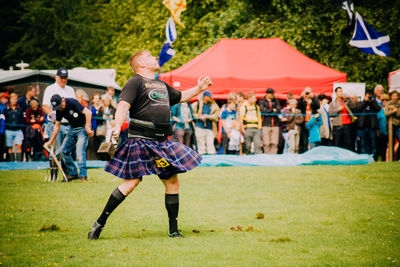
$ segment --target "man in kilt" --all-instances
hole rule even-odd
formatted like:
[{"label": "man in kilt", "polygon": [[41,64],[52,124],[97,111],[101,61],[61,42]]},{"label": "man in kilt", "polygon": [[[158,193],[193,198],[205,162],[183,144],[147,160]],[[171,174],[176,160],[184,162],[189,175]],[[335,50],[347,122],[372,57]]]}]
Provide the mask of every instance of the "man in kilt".
[{"label": "man in kilt", "polygon": [[101,232],[109,216],[115,209],[138,185],[142,179],[143,175],[157,174],[165,186],[165,204],[169,219],[169,230],[168,237],[184,237],[178,230],[177,223],[179,204],[179,182],[177,174],[185,172],[192,169],[200,164],[201,158],[199,154],[187,146],[168,139],[172,132],[170,121],[170,107],[178,103],[187,101],[206,90],[212,83],[209,77],[200,76],[197,86],[181,92],[162,81],[155,79],[155,75],[160,67],[156,58],[147,49],[133,54],[130,58],[130,65],[136,74],[126,83],[120,95],[115,117],[116,123],[113,129],[113,138],[118,139],[121,127],[129,110],[130,114],[129,137],[117,149],[113,159],[106,164],[105,170],[124,180],[118,187],[114,189],[101,215],[94,223],[92,228],[88,234],[88,239],[98,239]]}]

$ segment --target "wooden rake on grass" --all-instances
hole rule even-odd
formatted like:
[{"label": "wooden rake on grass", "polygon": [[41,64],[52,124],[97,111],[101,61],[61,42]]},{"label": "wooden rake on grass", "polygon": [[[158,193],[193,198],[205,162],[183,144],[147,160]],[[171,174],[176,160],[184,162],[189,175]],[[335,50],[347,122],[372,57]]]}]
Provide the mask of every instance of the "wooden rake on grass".
[{"label": "wooden rake on grass", "polygon": [[[62,174],[65,181],[68,182],[68,180],[65,173],[64,172],[61,165],[56,156],[54,152],[54,147],[53,145],[51,149],[45,146],[43,146],[46,151],[48,151],[56,165],[58,169],[55,170],[54,174],[56,174],[58,170],[60,170]],[[51,163],[51,160],[50,162],[50,175],[47,175],[45,178],[44,182],[52,182],[57,181],[58,183],[58,175],[53,175]]]}]

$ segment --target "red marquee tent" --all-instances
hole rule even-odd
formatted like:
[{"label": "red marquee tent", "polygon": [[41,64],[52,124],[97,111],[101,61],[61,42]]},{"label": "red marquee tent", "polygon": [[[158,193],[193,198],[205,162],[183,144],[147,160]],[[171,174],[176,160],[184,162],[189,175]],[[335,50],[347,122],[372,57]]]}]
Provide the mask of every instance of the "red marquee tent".
[{"label": "red marquee tent", "polygon": [[195,86],[200,75],[209,75],[214,83],[210,89],[215,99],[227,99],[229,92],[242,92],[254,91],[259,98],[265,95],[266,88],[270,87],[274,89],[278,98],[285,98],[287,93],[291,92],[298,97],[307,85],[312,87],[315,94],[323,93],[330,96],[332,92],[334,82],[346,82],[346,74],[327,67],[309,58],[279,38],[269,38],[265,39],[222,39],[210,48],[179,68],[159,75],[160,79],[180,90],[184,90]]}]

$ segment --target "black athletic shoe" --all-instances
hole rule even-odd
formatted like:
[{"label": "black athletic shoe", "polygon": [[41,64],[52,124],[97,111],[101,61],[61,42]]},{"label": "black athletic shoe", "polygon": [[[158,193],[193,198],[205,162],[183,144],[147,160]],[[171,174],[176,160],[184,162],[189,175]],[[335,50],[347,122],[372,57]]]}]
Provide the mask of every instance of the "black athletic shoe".
[{"label": "black athletic shoe", "polygon": [[184,236],[178,231],[171,233],[168,234],[168,237],[173,238],[184,238]]},{"label": "black athletic shoe", "polygon": [[88,235],[88,239],[93,240],[94,240],[98,239],[100,234],[103,229],[103,227],[104,226],[100,225],[96,220],[93,225],[91,230],[89,231]]},{"label": "black athletic shoe", "polygon": [[67,177],[66,177],[68,181],[79,179],[78,175],[67,175]]}]

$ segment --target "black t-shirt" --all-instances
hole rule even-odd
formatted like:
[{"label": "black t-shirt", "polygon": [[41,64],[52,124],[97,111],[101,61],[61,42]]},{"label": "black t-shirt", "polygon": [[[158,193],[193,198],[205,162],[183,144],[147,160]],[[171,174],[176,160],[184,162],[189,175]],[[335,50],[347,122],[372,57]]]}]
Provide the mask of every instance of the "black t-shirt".
[{"label": "black t-shirt", "polygon": [[75,128],[79,127],[83,127],[85,126],[86,118],[84,114],[82,112],[84,108],[84,106],[79,103],[76,99],[70,98],[65,98],[66,104],[66,108],[63,110],[57,110],[56,113],[56,120],[61,122],[62,118],[66,118],[69,122],[71,126],[71,127]]},{"label": "black t-shirt", "polygon": [[154,79],[149,79],[136,74],[127,82],[119,96],[119,101],[126,101],[131,105],[130,110],[130,118],[157,123],[168,123],[170,120],[170,107],[180,102],[181,98],[181,92],[168,85],[168,84],[162,81]]}]

